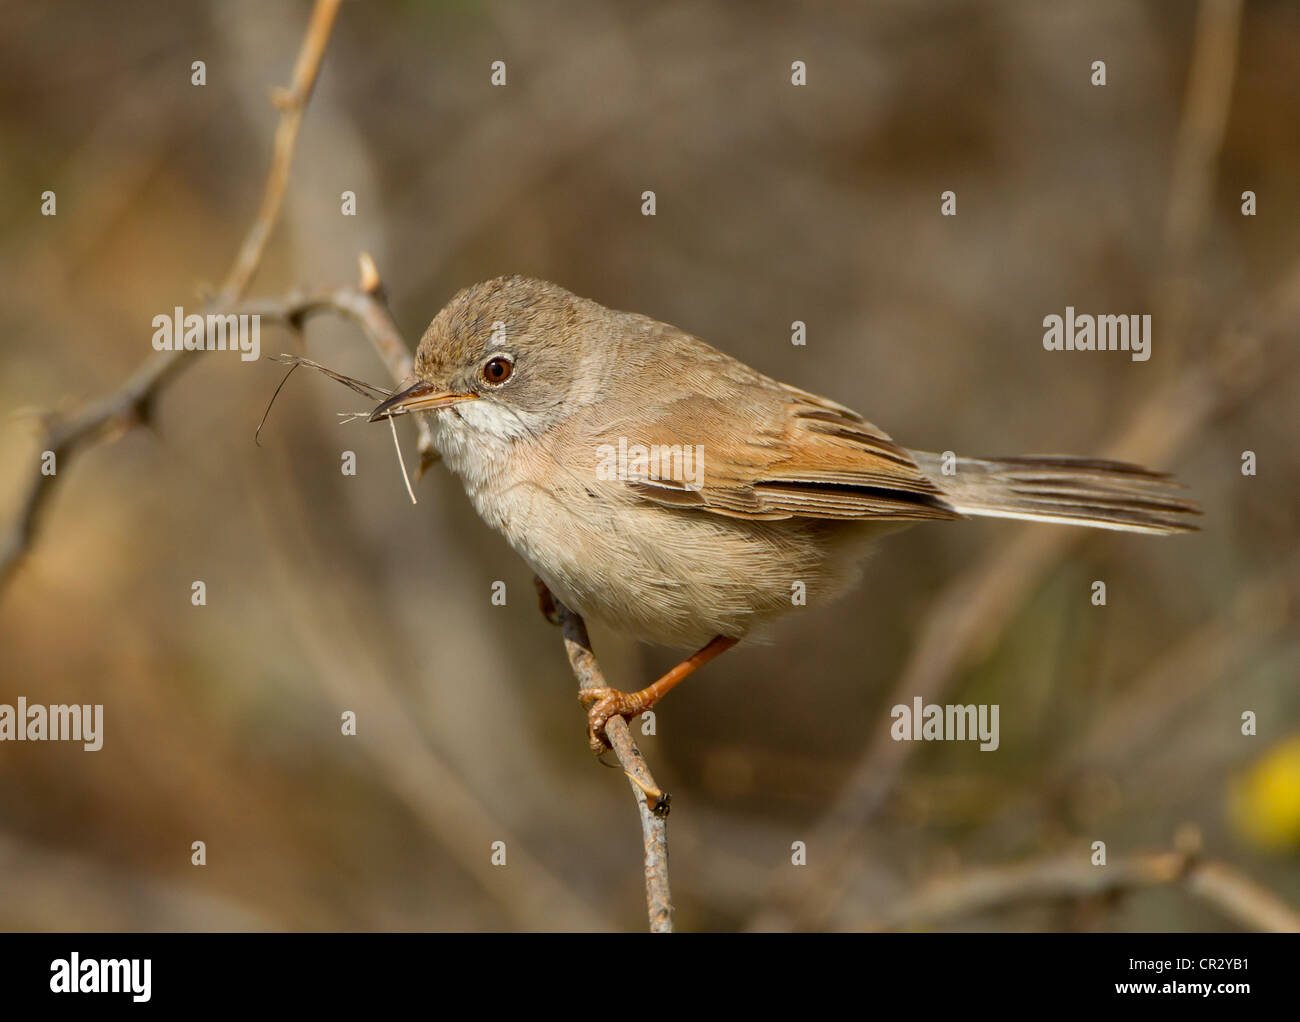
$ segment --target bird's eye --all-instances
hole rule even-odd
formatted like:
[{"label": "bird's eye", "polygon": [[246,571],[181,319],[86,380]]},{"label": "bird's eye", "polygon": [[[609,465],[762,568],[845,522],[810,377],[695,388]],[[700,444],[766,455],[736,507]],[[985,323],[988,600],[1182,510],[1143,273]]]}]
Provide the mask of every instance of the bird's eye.
[{"label": "bird's eye", "polygon": [[485,382],[494,385],[499,385],[507,381],[513,372],[513,364],[510,359],[502,356],[497,356],[485,363],[482,369],[482,376]]}]

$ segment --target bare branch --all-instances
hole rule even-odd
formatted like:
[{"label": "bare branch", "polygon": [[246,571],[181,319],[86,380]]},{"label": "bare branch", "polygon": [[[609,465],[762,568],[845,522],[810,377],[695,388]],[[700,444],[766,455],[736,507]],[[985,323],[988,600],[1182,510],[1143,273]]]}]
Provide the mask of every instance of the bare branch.
[{"label": "bare branch", "polygon": [[[668,875],[667,819],[670,797],[657,785],[643,757],[632,738],[627,721],[615,714],[606,724],[605,735],[630,783],[639,809],[643,836],[645,881],[650,932],[659,933],[673,932],[672,906]],[[582,617],[552,598],[538,579],[539,592],[547,618],[561,626],[570,663],[581,690],[608,687],[591,647],[590,640]]]},{"label": "bare branch", "polygon": [[[36,470],[19,504],[17,517],[0,540],[0,589],[34,542],[41,516],[69,459],[83,447],[148,421],[153,401],[168,382],[195,362],[182,349],[155,353],[141,365],[119,389],[95,401],[67,419],[51,413],[43,416],[44,432],[38,450],[55,452],[56,474],[46,475]],[[280,111],[272,160],[259,210],[249,229],[220,292],[207,303],[206,312],[223,311],[239,300],[256,272],[280,212],[299,129],[324,56],[341,0],[317,0],[297,60],[289,89],[278,90],[273,100]]]}]

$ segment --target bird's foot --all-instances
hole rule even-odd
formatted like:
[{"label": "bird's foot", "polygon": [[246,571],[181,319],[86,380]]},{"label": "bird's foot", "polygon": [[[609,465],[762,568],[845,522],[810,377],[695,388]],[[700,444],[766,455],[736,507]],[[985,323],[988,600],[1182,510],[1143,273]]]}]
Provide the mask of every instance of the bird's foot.
[{"label": "bird's foot", "polygon": [[629,719],[648,711],[669,691],[698,668],[734,645],[738,640],[732,637],[716,636],[713,640],[654,682],[642,689],[631,693],[603,686],[580,689],[579,700],[587,708],[589,746],[598,756],[611,747],[604,731],[611,717],[619,716]]},{"label": "bird's foot", "polygon": [[605,728],[611,718],[619,716],[629,720],[652,708],[658,700],[659,694],[650,687],[630,693],[608,687],[594,687],[580,690],[578,698],[587,710],[589,747],[598,757],[611,747],[605,733]]}]

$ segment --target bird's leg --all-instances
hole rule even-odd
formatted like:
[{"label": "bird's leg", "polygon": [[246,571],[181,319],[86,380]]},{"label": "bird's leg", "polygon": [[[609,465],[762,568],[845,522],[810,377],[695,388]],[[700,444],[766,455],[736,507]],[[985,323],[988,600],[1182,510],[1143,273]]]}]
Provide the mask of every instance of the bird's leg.
[{"label": "bird's leg", "polygon": [[604,735],[605,725],[612,716],[634,717],[650,709],[669,691],[697,669],[735,645],[739,639],[717,635],[710,642],[655,681],[641,690],[629,693],[606,687],[585,688],[580,691],[579,698],[588,711],[589,743],[594,753],[600,754],[609,746]]},{"label": "bird's leg", "polygon": [[540,611],[550,624],[559,626],[563,623],[559,613],[557,602],[544,581],[539,576],[534,576],[534,583],[538,597]]}]

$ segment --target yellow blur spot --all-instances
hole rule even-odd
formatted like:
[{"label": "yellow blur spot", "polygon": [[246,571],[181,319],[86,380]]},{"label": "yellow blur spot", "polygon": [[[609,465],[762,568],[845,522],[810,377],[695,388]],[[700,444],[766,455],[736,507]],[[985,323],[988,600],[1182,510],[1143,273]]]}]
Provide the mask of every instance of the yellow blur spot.
[{"label": "yellow blur spot", "polygon": [[1237,832],[1248,841],[1263,848],[1277,850],[1300,847],[1300,736],[1288,740],[1270,750],[1240,778],[1233,785],[1229,803],[1230,817]]}]

